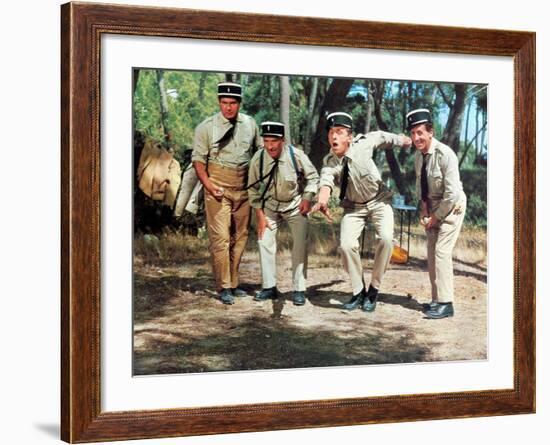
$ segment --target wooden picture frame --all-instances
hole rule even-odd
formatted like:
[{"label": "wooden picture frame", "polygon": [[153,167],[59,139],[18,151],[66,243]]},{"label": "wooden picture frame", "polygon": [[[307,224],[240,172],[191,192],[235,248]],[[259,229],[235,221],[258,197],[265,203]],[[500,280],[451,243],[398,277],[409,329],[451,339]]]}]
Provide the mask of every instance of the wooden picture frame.
[{"label": "wooden picture frame", "polygon": [[[298,17],[96,4],[69,3],[62,5],[61,90],[62,129],[61,190],[62,207],[61,284],[62,375],[61,380],[61,438],[70,443],[315,427],[528,413],[535,412],[535,66],[535,34],[528,32],[443,27]],[[102,412],[100,401],[100,282],[100,112],[100,76],[101,38],[102,34],[115,34],[291,44],[505,56],[514,57],[514,169],[514,352],[513,389],[322,400],[123,412]]]}]

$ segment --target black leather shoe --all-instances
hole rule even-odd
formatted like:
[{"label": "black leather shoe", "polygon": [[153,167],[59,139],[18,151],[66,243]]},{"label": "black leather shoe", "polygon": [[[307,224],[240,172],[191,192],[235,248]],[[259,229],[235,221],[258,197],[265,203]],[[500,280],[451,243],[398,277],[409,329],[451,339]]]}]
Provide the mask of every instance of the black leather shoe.
[{"label": "black leather shoe", "polygon": [[305,292],[301,291],[294,291],[293,296],[293,301],[294,305],[299,306],[301,306],[305,304],[306,300],[305,296]]},{"label": "black leather shoe", "polygon": [[378,294],[378,290],[371,285],[368,290],[365,296],[365,298],[362,306],[362,310],[366,312],[372,312],[375,310],[377,302]]},{"label": "black leather shoe", "polygon": [[436,302],[432,302],[428,303],[423,303],[422,306],[422,310],[425,312],[433,309],[439,304]]},{"label": "black leather shoe", "polygon": [[229,289],[223,288],[219,294],[221,300],[224,304],[228,304],[229,305],[234,304],[234,298],[230,288]]},{"label": "black leather shoe", "polygon": [[453,303],[438,303],[435,307],[425,312],[425,316],[430,319],[439,319],[447,317],[453,317],[454,313]]},{"label": "black leather shoe", "polygon": [[271,288],[268,288],[264,289],[255,295],[254,300],[257,301],[265,301],[271,299],[278,299],[277,290],[276,286]]},{"label": "black leather shoe", "polygon": [[248,293],[244,290],[240,288],[236,287],[238,288],[233,288],[232,291],[233,296],[238,298],[241,297],[247,297],[248,295]]},{"label": "black leather shoe", "polygon": [[343,304],[342,308],[349,311],[353,310],[362,305],[365,297],[365,289],[362,289],[358,294],[354,295],[353,296],[347,303]]}]

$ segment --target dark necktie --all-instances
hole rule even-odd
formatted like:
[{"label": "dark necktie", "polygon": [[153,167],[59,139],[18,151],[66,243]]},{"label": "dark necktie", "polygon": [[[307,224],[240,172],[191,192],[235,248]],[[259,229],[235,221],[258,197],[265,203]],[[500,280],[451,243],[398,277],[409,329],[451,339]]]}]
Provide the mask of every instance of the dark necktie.
[{"label": "dark necktie", "polygon": [[421,172],[421,197],[422,201],[427,201],[428,199],[428,186],[427,171],[426,171],[428,155],[427,154],[423,154],[423,160]]},{"label": "dark necktie", "polygon": [[266,202],[268,198],[266,196],[267,192],[269,189],[274,179],[276,172],[279,160],[277,159],[273,159],[273,165],[271,169],[268,174],[268,180],[265,188],[260,198],[262,202],[262,209],[264,208],[265,202]]},{"label": "dark necktie", "polygon": [[216,141],[221,147],[225,146],[233,136],[235,125],[236,124],[232,123],[231,126],[218,141]]},{"label": "dark necktie", "polygon": [[349,177],[349,173],[348,158],[344,156],[344,158],[342,162],[343,166],[342,177],[340,193],[339,197],[341,201],[345,198]]}]

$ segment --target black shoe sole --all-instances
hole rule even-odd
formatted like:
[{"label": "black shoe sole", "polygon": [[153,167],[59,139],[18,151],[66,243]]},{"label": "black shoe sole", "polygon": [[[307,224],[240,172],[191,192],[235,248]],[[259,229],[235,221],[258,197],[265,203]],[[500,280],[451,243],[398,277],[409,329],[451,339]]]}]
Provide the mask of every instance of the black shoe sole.
[{"label": "black shoe sole", "polygon": [[450,318],[454,316],[454,314],[448,314],[439,316],[431,316],[426,313],[425,314],[425,318],[430,319],[439,319]]},{"label": "black shoe sole", "polygon": [[263,302],[263,301],[276,300],[278,299],[278,296],[269,297],[265,298],[257,298],[256,295],[253,299],[254,301]]}]

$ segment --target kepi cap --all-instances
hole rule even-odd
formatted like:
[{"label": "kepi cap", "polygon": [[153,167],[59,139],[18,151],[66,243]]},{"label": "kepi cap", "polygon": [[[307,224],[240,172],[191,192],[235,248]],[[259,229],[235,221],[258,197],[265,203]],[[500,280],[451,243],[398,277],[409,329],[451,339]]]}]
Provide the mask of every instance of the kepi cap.
[{"label": "kepi cap", "polygon": [[267,136],[283,138],[285,133],[285,128],[284,124],[280,122],[267,121],[261,123],[261,136],[263,137]]},{"label": "kepi cap", "polygon": [[218,98],[225,97],[232,97],[240,99],[242,98],[242,88],[240,84],[231,82],[223,82],[218,84]]},{"label": "kepi cap", "polygon": [[342,126],[351,129],[352,127],[352,117],[348,114],[344,112],[335,112],[328,115],[326,119],[326,124],[327,130],[333,127],[338,126]]},{"label": "kepi cap", "polygon": [[432,123],[431,114],[429,110],[423,108],[421,109],[416,109],[410,112],[406,115],[407,129],[409,131],[415,126],[424,123]]}]

